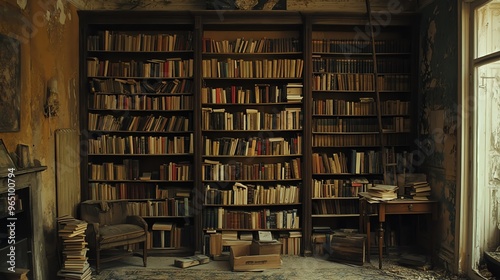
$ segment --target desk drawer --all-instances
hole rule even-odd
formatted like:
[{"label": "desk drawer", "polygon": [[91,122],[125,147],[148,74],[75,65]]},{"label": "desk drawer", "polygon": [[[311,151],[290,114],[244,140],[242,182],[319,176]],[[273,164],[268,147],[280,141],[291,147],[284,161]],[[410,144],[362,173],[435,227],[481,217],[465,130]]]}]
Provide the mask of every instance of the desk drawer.
[{"label": "desk drawer", "polygon": [[402,214],[423,213],[432,213],[433,204],[431,203],[412,203],[408,202],[410,203],[392,204],[389,203],[385,205],[386,214]]}]

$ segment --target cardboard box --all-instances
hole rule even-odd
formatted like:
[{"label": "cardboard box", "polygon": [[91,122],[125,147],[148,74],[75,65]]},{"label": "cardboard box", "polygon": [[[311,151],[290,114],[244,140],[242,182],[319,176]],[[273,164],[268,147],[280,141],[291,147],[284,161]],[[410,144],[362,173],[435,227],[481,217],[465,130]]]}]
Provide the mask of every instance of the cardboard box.
[{"label": "cardboard box", "polygon": [[281,267],[281,258],[279,254],[263,255],[251,255],[251,245],[236,245],[231,247],[230,252],[230,264],[233,271],[262,271],[266,269],[279,268]]},{"label": "cardboard box", "polygon": [[251,254],[254,255],[269,255],[276,254],[280,255],[281,251],[281,247],[282,243],[278,241],[274,240],[276,241],[270,242],[253,241],[251,245]]}]

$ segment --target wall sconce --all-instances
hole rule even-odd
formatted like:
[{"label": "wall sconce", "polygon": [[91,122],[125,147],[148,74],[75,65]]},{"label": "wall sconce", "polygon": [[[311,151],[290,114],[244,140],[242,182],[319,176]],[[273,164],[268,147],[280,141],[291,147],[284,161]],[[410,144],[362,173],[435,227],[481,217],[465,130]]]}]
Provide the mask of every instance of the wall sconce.
[{"label": "wall sconce", "polygon": [[51,78],[48,82],[47,93],[46,99],[44,107],[44,116],[48,118],[52,116],[57,116],[59,111],[59,101],[57,85],[57,81],[55,78]]}]

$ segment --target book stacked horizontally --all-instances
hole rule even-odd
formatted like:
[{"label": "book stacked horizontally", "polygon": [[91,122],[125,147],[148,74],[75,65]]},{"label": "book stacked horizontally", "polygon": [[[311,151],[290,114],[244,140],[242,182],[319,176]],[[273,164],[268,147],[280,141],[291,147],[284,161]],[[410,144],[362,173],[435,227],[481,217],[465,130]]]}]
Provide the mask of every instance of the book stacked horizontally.
[{"label": "book stacked horizontally", "polygon": [[417,200],[429,200],[429,198],[431,194],[431,188],[427,181],[419,181],[421,182],[416,182],[410,183],[405,186],[406,190],[406,192],[408,192],[412,199]]},{"label": "book stacked horizontally", "polygon": [[69,216],[63,216],[58,218],[59,228],[58,234],[62,241],[63,265],[61,269],[58,273],[58,276],[62,279],[91,279],[91,272],[87,257],[86,255],[88,250],[86,241],[85,240],[85,232],[87,228],[87,223]]},{"label": "book stacked horizontally", "polygon": [[380,201],[391,200],[396,199],[398,195],[397,194],[398,186],[394,185],[378,184],[374,184],[373,186],[369,186],[366,192],[360,192],[359,194],[364,197],[370,200]]}]

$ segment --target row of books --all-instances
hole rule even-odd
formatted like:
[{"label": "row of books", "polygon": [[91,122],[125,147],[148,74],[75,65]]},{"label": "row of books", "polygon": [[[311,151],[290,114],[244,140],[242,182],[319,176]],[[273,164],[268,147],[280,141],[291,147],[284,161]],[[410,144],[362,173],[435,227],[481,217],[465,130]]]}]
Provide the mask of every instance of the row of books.
[{"label": "row of books", "polygon": [[[375,116],[377,113],[377,108],[376,103],[373,98],[360,98],[360,101],[353,101],[338,99],[319,99],[313,100],[313,115],[336,115],[359,116]],[[380,102],[381,112],[382,115],[405,115],[409,114],[409,102],[400,100],[386,100]]]},{"label": "row of books", "polygon": [[[378,119],[374,118],[314,118],[312,126],[314,132],[330,132],[334,133],[343,132],[361,132],[368,133],[379,132],[379,124]],[[381,121],[383,132],[409,132],[411,128],[411,120],[407,117],[384,117]]]},{"label": "row of books", "polygon": [[[333,73],[324,73],[322,74],[314,74],[312,81],[313,90],[320,91],[328,91],[332,90],[347,91],[375,91],[375,84],[373,74],[355,74]],[[378,90],[383,91],[409,91],[410,89],[409,83],[410,79],[410,75],[400,74],[385,74],[377,77],[377,82]]]},{"label": "row of books", "polygon": [[194,60],[192,59],[171,58],[163,59],[151,59],[144,61],[137,61],[133,60],[129,61],[113,61],[105,60],[101,61],[96,57],[87,57],[87,77],[128,77],[135,78],[140,77],[149,78],[153,77],[160,78],[182,78],[193,77],[194,69]]},{"label": "row of books", "polygon": [[345,200],[333,199],[329,200],[325,199],[319,200],[312,200],[312,211],[313,215],[330,215],[334,214],[338,215],[349,214],[359,214],[359,203],[358,199],[350,200]]},{"label": "row of books", "polygon": [[155,136],[135,136],[131,135],[123,137],[105,134],[100,136],[95,139],[89,139],[88,153],[92,155],[103,154],[126,154],[130,155],[139,154],[148,154],[152,155],[169,154],[178,154],[193,153],[194,149],[193,144],[193,138],[190,136],[177,136],[173,137]]},{"label": "row of books", "polygon": [[283,210],[276,210],[264,209],[256,211],[249,211],[229,210],[222,207],[216,208],[208,208],[204,210],[204,214],[203,225],[205,229],[213,229],[217,230],[224,229],[300,229],[300,221],[298,211],[297,209]]},{"label": "row of books", "polygon": [[105,93],[128,94],[167,94],[188,93],[192,93],[193,87],[193,83],[191,79],[186,79],[160,80],[156,79],[146,80],[125,79],[117,78],[112,78],[104,79],[92,78],[89,82],[90,93]]},{"label": "row of books", "polygon": [[87,37],[87,50],[92,51],[119,51],[156,52],[192,50],[193,46],[193,35],[191,31],[170,33],[160,33],[156,34],[140,33],[128,33],[121,31],[104,30],[102,31],[98,31],[96,35],[91,35]]},{"label": "row of books", "polygon": [[[374,118],[327,118],[321,119],[316,117],[313,121],[312,126],[313,132],[377,132],[379,129],[378,119]],[[383,120],[386,121],[386,119]]]},{"label": "row of books", "polygon": [[254,60],[234,59],[228,58],[224,60],[214,59],[206,59],[202,60],[202,76],[205,78],[301,78],[304,65],[303,59],[270,59]]},{"label": "row of books", "polygon": [[234,138],[228,137],[211,139],[204,135],[203,155],[210,156],[224,155],[233,156],[237,155],[244,156],[267,155],[300,155],[302,152],[302,135],[298,135],[295,137],[286,138],[282,137],[262,138],[258,137],[240,138]]},{"label": "row of books", "polygon": [[202,108],[202,130],[277,130],[300,129],[302,128],[302,123],[303,113],[301,108],[288,108],[276,113],[269,113],[260,111],[257,109],[247,109],[243,112],[228,112],[223,108],[218,109],[206,108]]},{"label": "row of books", "polygon": [[232,40],[216,40],[206,37],[202,38],[202,39],[202,51],[209,53],[259,53],[282,52],[300,52],[302,49],[299,39],[294,37],[278,38],[266,38],[264,37],[259,39],[255,38],[250,38],[246,39],[242,36]]},{"label": "row of books", "polygon": [[302,235],[300,231],[292,231],[288,233],[280,233],[277,239],[282,245],[281,248],[281,255],[301,255],[301,249]]},{"label": "row of books", "polygon": [[127,211],[130,215],[149,216],[159,217],[160,216],[171,216],[182,217],[191,216],[194,212],[192,203],[188,197],[182,198],[168,198],[161,200],[151,200],[139,202],[128,201],[127,206]]},{"label": "row of books", "polygon": [[[322,57],[318,55],[313,55],[312,62],[313,72],[322,72],[345,73],[373,73],[374,67],[372,58],[338,58]],[[410,60],[407,58],[398,57],[400,58],[377,58],[377,73],[411,73]]]},{"label": "row of books", "polygon": [[108,183],[89,183],[89,196],[91,200],[106,200],[129,199],[164,199],[174,197],[174,198],[183,197],[189,197],[189,192],[185,191],[169,190],[168,186],[149,183],[116,183],[112,184]]},{"label": "row of books", "polygon": [[[313,134],[312,143],[313,147],[334,147],[357,146],[365,147],[376,146],[380,146],[380,136],[375,133],[364,134],[360,133],[353,135],[327,135]],[[389,146],[393,146],[404,145],[408,141],[405,137],[400,134],[383,134],[384,139],[384,143]]]},{"label": "row of books", "polygon": [[321,180],[313,179],[312,186],[312,198],[325,198],[348,197],[357,197],[358,193],[361,192],[367,191],[370,184],[366,178],[362,178],[338,179],[331,179]]},{"label": "row of books", "polygon": [[390,118],[384,118],[382,124],[382,128],[383,132],[410,132],[411,130],[411,121],[409,118],[401,117],[394,117]]},{"label": "row of books", "polygon": [[218,161],[205,159],[202,165],[202,180],[228,181],[239,180],[272,180],[295,179],[301,179],[301,162],[299,158],[285,162],[273,163],[264,163],[244,164],[243,162],[227,163],[222,163]]},{"label": "row of books", "polygon": [[[351,40],[320,38],[313,38],[312,41],[312,52],[319,52],[350,53],[372,53],[372,43],[368,40]],[[375,51],[378,53],[403,53],[410,52],[411,48],[409,41],[405,40],[375,40]]]},{"label": "row of books", "polygon": [[[224,88],[219,88],[203,87],[201,93],[201,100],[203,104],[255,104],[268,103],[291,102],[298,102],[291,95],[288,99],[288,93],[292,94],[296,92],[291,90],[292,86],[298,86],[294,84],[288,84],[281,86],[266,84],[255,84],[253,89],[245,89],[240,86],[231,86]],[[302,93],[302,89],[300,86],[300,94]]]},{"label": "row of books", "polygon": [[167,164],[160,164],[158,170],[145,172],[140,177],[139,170],[139,160],[126,159],[121,163],[108,162],[100,163],[88,163],[88,175],[90,180],[145,180],[167,180],[167,178],[172,177],[171,173],[175,173],[176,168],[179,168],[186,165],[186,163],[177,163],[171,162]]},{"label": "row of books", "polygon": [[193,107],[193,95],[170,96],[132,95],[122,95],[100,94],[94,94],[91,99],[89,106],[90,109],[105,110],[160,110],[164,111],[167,110],[191,110]]},{"label": "row of books", "polygon": [[62,244],[62,253],[63,259],[61,268],[57,274],[61,279],[91,279],[91,271],[87,255],[88,250],[87,243],[85,239],[85,234],[88,224],[84,221],[76,219],[68,215],[57,217],[58,227],[58,234]]},{"label": "row of books", "polygon": [[265,187],[261,185],[243,184],[236,182],[231,189],[220,189],[207,184],[205,188],[205,199],[204,197],[205,204],[238,205],[254,205],[277,204],[295,204],[300,202],[300,187],[292,185],[288,186],[279,184],[272,186]]},{"label": "row of books", "polygon": [[[129,33],[117,31],[104,30],[95,35],[88,36],[87,41],[87,50],[124,51],[165,51],[192,50],[193,44],[193,35],[191,31],[171,33],[148,34],[146,33]],[[294,37],[280,38],[247,38],[241,37],[231,40],[215,40],[205,36],[202,40],[202,52],[224,53],[228,52],[247,53],[278,52],[300,52],[302,48],[299,39]],[[365,40],[314,39],[312,40],[313,52],[364,53],[371,53],[372,49],[371,44]],[[410,46],[408,42],[404,40],[375,40],[376,53],[401,53],[410,51]]]},{"label": "row of books", "polygon": [[192,129],[190,122],[191,118],[184,116],[156,116],[152,115],[144,116],[133,116],[129,115],[123,116],[119,116],[89,113],[88,118],[88,126],[89,130],[112,131],[128,131],[132,132],[137,131],[160,132],[186,132]]},{"label": "row of books", "polygon": [[344,173],[359,174],[371,174],[382,173],[381,154],[380,152],[372,150],[366,151],[357,151],[352,148],[348,155],[342,152],[334,153],[330,156],[325,153],[313,153],[312,157],[313,167],[313,174],[340,174]]}]

